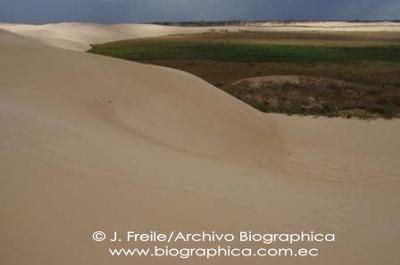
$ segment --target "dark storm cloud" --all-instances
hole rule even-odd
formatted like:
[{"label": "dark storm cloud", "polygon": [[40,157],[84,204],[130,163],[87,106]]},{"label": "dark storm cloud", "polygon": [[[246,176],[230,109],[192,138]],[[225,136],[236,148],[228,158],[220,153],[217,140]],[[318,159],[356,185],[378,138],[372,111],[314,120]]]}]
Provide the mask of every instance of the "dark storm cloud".
[{"label": "dark storm cloud", "polygon": [[275,19],[279,20],[286,19],[305,19],[320,20],[327,19],[331,20],[338,19],[352,20],[359,19],[387,20],[400,19],[400,0],[394,0],[0,0],[0,21],[7,22],[25,22],[38,23],[68,21],[84,21],[108,23],[175,20],[202,20],[255,19],[262,20]]}]

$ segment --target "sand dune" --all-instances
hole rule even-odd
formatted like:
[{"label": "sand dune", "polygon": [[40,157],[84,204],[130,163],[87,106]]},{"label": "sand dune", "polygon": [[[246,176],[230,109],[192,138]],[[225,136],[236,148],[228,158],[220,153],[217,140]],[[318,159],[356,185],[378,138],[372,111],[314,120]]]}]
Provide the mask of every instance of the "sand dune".
[{"label": "sand dune", "polygon": [[[98,118],[130,134],[147,138],[151,141],[202,155],[223,157],[236,155],[232,151],[239,147],[246,148],[257,157],[256,151],[269,149],[280,141],[276,138],[263,147],[264,135],[276,135],[274,127],[263,123],[264,119],[254,110],[199,79],[179,71],[140,64],[124,62],[119,60],[48,48],[26,47],[24,52],[18,45],[2,51],[3,61],[19,66],[14,68],[4,66],[1,84],[4,90],[8,88],[16,93],[15,88],[33,93],[31,97],[47,98],[49,103],[58,102],[62,115],[71,111],[77,111],[78,107]],[[39,109],[47,107],[44,101],[40,103]],[[47,109],[52,116],[58,113]],[[90,116],[88,122],[94,117]]]},{"label": "sand dune", "polygon": [[[321,246],[321,257],[296,259],[295,264],[398,264],[399,213],[400,167],[400,122],[379,120],[370,122],[335,119],[286,117],[281,115],[265,115],[251,108],[194,76],[179,71],[34,44],[28,38],[0,30],[0,181],[1,259],[6,264],[180,264],[176,259],[157,259],[111,258],[105,252],[106,244],[96,243],[89,238],[92,232],[100,229],[106,231],[130,229],[137,231],[158,230],[183,230],[195,232],[206,229],[234,231],[251,229],[270,232],[309,230],[337,233],[338,240],[335,244]],[[217,259],[216,264],[266,264],[264,259]],[[106,33],[92,29],[90,37],[77,43],[86,43]],[[294,264],[292,258],[276,258],[273,264]],[[204,264],[205,260],[193,259],[185,262],[191,264]],[[133,30],[124,37],[144,36]]]},{"label": "sand dune", "polygon": [[45,44],[52,46],[74,50],[83,51],[90,49],[90,44],[114,41],[130,38],[153,37],[171,34],[186,33],[198,33],[208,29],[200,28],[193,28],[171,27],[155,25],[127,24],[107,25],[103,25],[87,23],[56,23],[58,24],[35,25],[5,24],[0,24],[0,28],[42,41]]},{"label": "sand dune", "polygon": [[19,46],[23,45],[28,46],[41,46],[44,45],[40,43],[32,40],[32,39],[13,33],[10,32],[0,28],[1,44],[3,46]]},{"label": "sand dune", "polygon": [[260,26],[281,31],[303,31],[307,30],[318,31],[328,31],[333,32],[335,31],[342,32],[400,32],[400,23],[396,22],[352,22],[334,21],[329,22],[304,22],[282,23],[273,23],[269,22],[265,23],[256,23],[257,26]]}]

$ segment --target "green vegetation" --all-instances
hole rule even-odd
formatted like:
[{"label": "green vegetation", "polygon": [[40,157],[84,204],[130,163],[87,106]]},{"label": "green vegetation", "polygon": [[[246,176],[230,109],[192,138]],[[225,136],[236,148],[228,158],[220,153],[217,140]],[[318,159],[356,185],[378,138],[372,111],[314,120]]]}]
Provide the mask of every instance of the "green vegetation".
[{"label": "green vegetation", "polygon": [[142,41],[125,45],[122,41],[113,45],[94,45],[90,52],[100,54],[136,61],[153,60],[170,60],[174,59],[193,60],[208,60],[234,62],[277,62],[300,63],[342,63],[362,61],[373,61],[400,62],[400,46],[374,47],[317,47],[292,45],[232,43],[194,42],[168,41],[162,42],[154,41]]},{"label": "green vegetation", "polygon": [[[368,118],[384,117],[389,118],[400,117],[400,36],[384,34],[339,33],[257,33],[253,32],[223,33],[210,32],[205,34],[182,35],[123,41],[96,45],[88,52],[130,60],[176,68],[196,75],[262,111],[292,114],[334,116]],[[277,82],[271,81],[258,83],[257,87],[243,79],[258,77],[273,77],[276,76],[295,76],[300,82]]]},{"label": "green vegetation", "polygon": [[322,115],[331,117],[340,116],[348,118],[354,117],[365,118],[373,118],[382,117],[389,118],[394,117],[399,110],[400,100],[400,96],[397,90],[386,90],[381,94],[382,89],[378,89],[370,86],[368,87],[329,78],[320,78],[305,76],[272,76],[272,80],[266,79],[255,84],[250,81],[245,80],[226,87],[227,92],[264,112],[274,112],[291,114],[314,115]]}]

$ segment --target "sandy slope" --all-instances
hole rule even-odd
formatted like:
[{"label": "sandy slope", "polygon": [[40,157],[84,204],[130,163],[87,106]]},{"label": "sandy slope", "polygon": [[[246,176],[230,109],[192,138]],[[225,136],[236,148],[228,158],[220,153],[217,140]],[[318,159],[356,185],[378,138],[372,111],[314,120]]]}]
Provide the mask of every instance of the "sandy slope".
[{"label": "sandy slope", "polygon": [[90,49],[90,44],[97,43],[120,40],[128,38],[151,37],[180,33],[197,33],[205,30],[204,29],[169,27],[154,25],[126,24],[110,25],[104,25],[85,23],[60,23],[56,24],[36,25],[4,24],[0,24],[0,27],[13,32],[35,39],[37,39],[48,45],[63,48],[74,50],[84,51]]},{"label": "sandy slope", "polygon": [[[334,119],[301,118],[261,114],[197,78],[183,72],[33,44],[30,39],[7,32],[0,31],[0,203],[0,249],[2,264],[176,264],[181,262],[173,259],[158,259],[110,258],[105,251],[107,244],[91,242],[90,233],[100,229],[107,231],[130,229],[135,231],[158,230],[183,230],[194,232],[204,229],[231,231],[253,229],[266,232],[296,232],[301,229],[337,233],[338,243],[331,245],[321,245],[321,257],[300,259],[278,258],[266,261],[275,264],[399,264],[398,241],[400,234],[399,194],[400,156],[400,122],[382,120],[369,122]],[[264,259],[227,259],[214,260],[216,264],[266,264]],[[202,264],[207,262],[192,258],[187,264]]]}]

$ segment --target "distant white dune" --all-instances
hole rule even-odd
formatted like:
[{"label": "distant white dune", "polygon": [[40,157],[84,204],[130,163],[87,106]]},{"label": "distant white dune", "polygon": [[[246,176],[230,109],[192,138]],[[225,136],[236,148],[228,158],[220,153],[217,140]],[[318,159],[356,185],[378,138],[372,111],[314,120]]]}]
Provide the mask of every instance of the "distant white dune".
[{"label": "distant white dune", "polygon": [[272,28],[285,31],[298,30],[328,31],[349,31],[372,32],[393,31],[400,32],[400,22],[347,22],[333,21],[331,22],[304,22],[282,23],[278,22],[276,23],[271,22],[263,23],[256,23],[255,25],[261,26],[263,27]]}]

